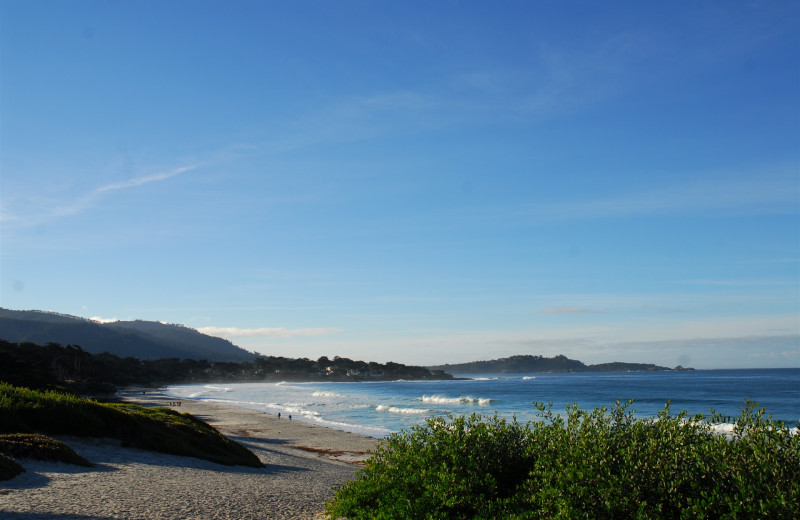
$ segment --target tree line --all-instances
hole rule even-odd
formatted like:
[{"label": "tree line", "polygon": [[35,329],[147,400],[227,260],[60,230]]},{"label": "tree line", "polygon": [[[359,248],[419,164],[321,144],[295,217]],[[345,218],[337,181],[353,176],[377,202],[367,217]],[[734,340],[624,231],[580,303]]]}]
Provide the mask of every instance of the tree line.
[{"label": "tree line", "polygon": [[346,381],[420,379],[452,379],[451,375],[443,371],[392,362],[384,363],[359,361],[337,356],[331,359],[324,355],[316,360],[275,356],[258,356],[251,362],[232,362],[171,358],[143,360],[106,353],[92,354],[75,345],[16,343],[0,340],[0,379],[13,385],[35,388],[65,389],[82,393],[113,392],[115,386],[216,382],[251,382],[275,380],[310,381]]}]

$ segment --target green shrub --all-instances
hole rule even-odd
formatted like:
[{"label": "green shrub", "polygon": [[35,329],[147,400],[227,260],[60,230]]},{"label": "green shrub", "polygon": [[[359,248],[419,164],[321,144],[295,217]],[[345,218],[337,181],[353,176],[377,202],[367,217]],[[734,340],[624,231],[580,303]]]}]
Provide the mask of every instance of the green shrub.
[{"label": "green shrub", "polygon": [[429,420],[426,427],[413,427],[409,434],[393,434],[366,463],[357,480],[340,489],[328,508],[330,515],[352,518],[469,518],[493,516],[504,510],[506,502],[515,495],[517,486],[524,481],[530,463],[526,447],[530,440],[530,431],[514,421],[510,422],[494,417],[483,420],[474,414],[470,417],[438,418]]},{"label": "green shrub", "polygon": [[657,419],[635,419],[627,407],[618,405],[609,413],[604,409],[587,412],[572,406],[565,420],[539,405],[546,422],[535,429],[545,437],[546,450],[538,450],[542,456],[532,469],[527,484],[531,510],[541,518],[739,518],[743,516],[765,518],[791,518],[800,497],[800,439],[783,425],[763,418],[764,410],[757,410],[752,402],[746,405],[731,437],[714,432],[711,423],[702,421],[702,416],[689,417],[683,412],[671,417],[668,405]]},{"label": "green shrub", "polygon": [[65,444],[55,439],[39,434],[21,434],[0,434],[0,453],[15,458],[31,458],[41,460],[49,460],[89,467],[93,465]]},{"label": "green shrub", "polygon": [[104,430],[105,425],[95,412],[97,403],[68,394],[51,391],[40,391],[17,387],[4,383],[0,384],[0,432],[27,432],[41,431],[53,434],[70,434],[91,436],[95,432]]},{"label": "green shrub", "polygon": [[355,480],[338,489],[335,497],[326,504],[326,512],[333,518],[587,518],[795,518],[800,498],[800,437],[748,401],[731,435],[716,434],[712,423],[699,416],[689,417],[684,411],[672,417],[668,404],[656,419],[635,419],[628,403],[617,403],[610,412],[604,408],[586,412],[573,404],[564,418],[538,402],[540,420],[526,425],[478,416],[429,420],[426,425],[387,438]]},{"label": "green shrub", "polygon": [[26,471],[22,466],[12,459],[0,453],[0,481],[10,480],[12,478]]}]

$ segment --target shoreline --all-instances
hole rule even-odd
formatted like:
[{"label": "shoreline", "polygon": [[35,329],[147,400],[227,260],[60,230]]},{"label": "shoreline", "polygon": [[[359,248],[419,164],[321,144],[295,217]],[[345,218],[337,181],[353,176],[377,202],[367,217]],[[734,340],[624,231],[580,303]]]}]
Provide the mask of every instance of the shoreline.
[{"label": "shoreline", "polygon": [[156,519],[179,518],[238,519],[277,518],[321,518],[325,500],[334,495],[333,486],[339,486],[354,478],[356,470],[382,440],[357,434],[232,406],[198,401],[183,400],[180,406],[168,406],[174,400],[158,388],[126,388],[117,393],[117,399],[148,407],[165,406],[182,413],[190,413],[252,450],[264,464],[264,468],[231,467],[197,459],[122,447],[116,440],[62,436],[56,436],[94,464],[94,469],[54,462],[22,459],[26,472],[8,481],[0,482],[0,516],[14,520],[91,519]]},{"label": "shoreline", "polygon": [[[264,414],[277,418],[279,413],[282,419],[287,419],[294,414],[293,420],[318,427],[352,434],[382,441],[395,432],[390,429],[369,424],[359,424],[355,422],[338,422],[324,419],[320,417],[312,418],[302,409],[293,409],[289,405],[271,404],[255,402],[250,406],[227,403],[223,400],[203,399],[197,399],[190,397],[182,397],[178,395],[172,395],[169,400],[182,402],[184,406],[188,403],[201,403],[211,405],[218,403],[223,406],[228,406],[252,411],[259,414]],[[274,382],[267,382],[233,383],[229,382],[211,383],[207,385],[222,386],[227,384],[242,385],[251,384],[255,385],[264,384],[277,384],[291,382],[286,380],[282,379]],[[156,387],[143,387],[138,390],[157,391],[168,395],[169,387],[174,385],[164,385]],[[181,386],[206,385],[203,383],[191,383],[184,385],[175,385]],[[307,381],[303,383],[314,383]],[[135,395],[131,397],[139,397]]]},{"label": "shoreline", "polygon": [[[182,399],[167,395],[164,388],[147,388],[129,387],[117,393],[116,399],[147,407],[161,406],[170,408],[181,413],[189,413],[206,422],[227,436],[244,444],[251,440],[270,438],[270,442],[284,444],[288,447],[310,452],[315,450],[320,453],[331,452],[341,452],[341,456],[331,455],[331,460],[355,464],[359,466],[369,456],[369,452],[380,443],[382,439],[299,420],[292,420],[260,411],[238,406],[191,399]],[[175,402],[180,402],[179,406],[169,406]]]}]

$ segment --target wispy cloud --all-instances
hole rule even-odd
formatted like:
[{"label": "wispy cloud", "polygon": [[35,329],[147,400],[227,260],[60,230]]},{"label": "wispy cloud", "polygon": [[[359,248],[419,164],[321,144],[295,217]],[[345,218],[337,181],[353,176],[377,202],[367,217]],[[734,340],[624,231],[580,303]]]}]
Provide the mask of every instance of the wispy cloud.
[{"label": "wispy cloud", "polygon": [[643,303],[641,308],[647,311],[653,311],[662,314],[677,314],[686,313],[689,312],[685,309],[677,307],[672,307],[659,305],[655,305],[647,303]]},{"label": "wispy cloud", "polygon": [[544,309],[539,312],[542,314],[593,314],[602,313],[603,311],[596,310],[584,308],[579,308],[572,306],[567,307],[553,307]]},{"label": "wispy cloud", "polygon": [[392,92],[370,96],[360,100],[355,104],[363,109],[403,111],[408,110],[423,110],[435,108],[436,104],[432,99],[417,92],[406,90],[400,90]]},{"label": "wispy cloud", "polygon": [[142,176],[119,182],[99,186],[83,196],[57,208],[48,216],[53,217],[61,217],[73,215],[85,212],[99,202],[99,201],[115,192],[169,179],[187,171],[195,169],[199,165],[189,165],[150,175]]},{"label": "wispy cloud", "polygon": [[89,195],[98,195],[109,192],[136,187],[151,183],[165,180],[194,169],[199,165],[189,165],[151,175],[134,178],[125,181],[108,184],[97,188]]},{"label": "wispy cloud", "polygon": [[610,343],[603,346],[606,355],[626,356],[633,360],[641,360],[651,358],[662,359],[661,364],[679,363],[685,366],[694,366],[702,368],[731,368],[731,363],[748,358],[754,361],[752,367],[780,367],[797,366],[800,361],[800,336],[796,334],[773,335],[732,337],[704,337],[644,342],[632,342]]},{"label": "wispy cloud", "polygon": [[438,95],[409,90],[397,90],[393,91],[376,92],[363,95],[346,97],[321,106],[313,107],[306,113],[300,115],[281,127],[275,140],[263,144],[262,149],[272,152],[276,152],[316,146],[322,143],[345,143],[372,139],[392,134],[409,132],[424,127],[440,124],[444,117],[442,100]]},{"label": "wispy cloud", "polygon": [[457,102],[461,110],[471,111],[473,116],[479,113],[494,119],[498,117],[550,117],[572,113],[602,100],[617,97],[649,80],[649,76],[641,74],[643,61],[653,62],[654,54],[662,54],[652,32],[644,30],[613,34],[604,38],[590,38],[567,45],[554,45],[543,40],[530,49],[529,59],[525,67],[500,65],[471,71],[457,76],[447,101],[451,104]]},{"label": "wispy cloud", "polygon": [[327,336],[343,332],[343,329],[337,328],[312,328],[290,329],[282,327],[243,328],[229,327],[202,327],[197,329],[200,332],[207,335],[228,338],[255,337],[283,338]]},{"label": "wispy cloud", "polygon": [[795,280],[687,280],[680,283],[688,285],[720,286],[739,287],[779,286],[796,286],[798,282]]},{"label": "wispy cloud", "polygon": [[[9,209],[7,200],[0,215],[0,221],[13,223],[27,226],[36,225],[49,221],[80,214],[89,210],[95,206],[102,200],[117,192],[167,180],[188,171],[198,168],[200,164],[192,164],[153,174],[136,177],[122,181],[101,185],[82,195],[66,200],[54,202],[30,201],[20,210]],[[37,211],[42,207],[51,208],[44,211]],[[37,210],[30,210],[33,206]]]},{"label": "wispy cloud", "polygon": [[744,208],[761,212],[797,212],[800,199],[800,190],[795,176],[778,171],[771,175],[749,176],[734,178],[696,181],[640,192],[634,192],[616,197],[579,202],[540,206],[532,211],[533,215],[567,218],[608,217],[648,214],[664,214],[697,211],[719,211]]},{"label": "wispy cloud", "polygon": [[541,224],[557,221],[644,216],[701,214],[728,215],[753,214],[800,214],[800,188],[794,166],[781,165],[756,165],[749,169],[727,172],[723,175],[705,172],[696,172],[701,179],[639,189],[635,186],[623,186],[620,193],[582,200],[538,201],[516,205],[488,206],[478,210],[470,208],[468,214],[460,210],[451,216],[461,219],[494,222],[505,220]]}]

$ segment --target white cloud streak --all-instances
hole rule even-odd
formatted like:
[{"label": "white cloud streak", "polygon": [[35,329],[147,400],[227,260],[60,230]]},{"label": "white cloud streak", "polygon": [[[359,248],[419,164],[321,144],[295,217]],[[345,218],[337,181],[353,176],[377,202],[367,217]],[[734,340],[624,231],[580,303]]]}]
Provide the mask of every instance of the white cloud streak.
[{"label": "white cloud streak", "polygon": [[313,337],[326,336],[341,333],[344,329],[336,328],[313,328],[291,329],[280,327],[247,328],[225,327],[202,327],[197,329],[200,332],[207,335],[221,337],[228,339],[232,338],[253,337],[285,338],[306,337]]},{"label": "white cloud streak", "polygon": [[79,197],[65,201],[60,204],[43,201],[31,201],[25,206],[38,208],[52,206],[54,207],[48,211],[37,213],[24,211],[18,213],[8,209],[8,204],[4,202],[4,207],[0,215],[0,222],[12,222],[28,226],[36,225],[49,221],[80,214],[89,210],[102,200],[116,192],[166,180],[199,167],[199,163],[180,167],[154,174],[141,176],[118,182],[106,184],[98,187]]},{"label": "white cloud streak", "polygon": [[147,176],[143,176],[120,182],[108,184],[95,189],[91,194],[98,195],[107,192],[140,186],[154,182],[162,181],[194,169],[199,165],[190,165]]},{"label": "white cloud streak", "polygon": [[118,318],[104,318],[97,316],[93,317],[90,317],[89,320],[100,324],[113,323],[120,321]]}]

